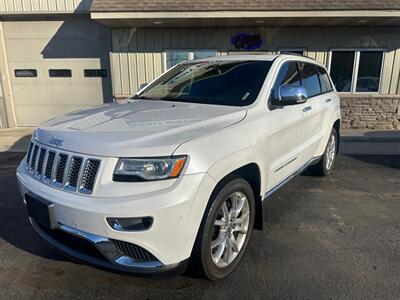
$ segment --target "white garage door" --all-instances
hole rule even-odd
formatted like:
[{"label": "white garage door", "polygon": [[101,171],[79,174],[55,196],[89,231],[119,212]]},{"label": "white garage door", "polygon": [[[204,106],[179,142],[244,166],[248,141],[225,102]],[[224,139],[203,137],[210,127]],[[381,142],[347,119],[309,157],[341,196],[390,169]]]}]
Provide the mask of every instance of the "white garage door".
[{"label": "white garage door", "polygon": [[105,27],[90,20],[82,19],[71,19],[64,21],[20,21],[3,23],[7,58],[9,65],[10,75],[16,116],[18,126],[34,126],[43,121],[65,113],[101,104],[112,100],[111,84],[109,62],[109,30]]}]

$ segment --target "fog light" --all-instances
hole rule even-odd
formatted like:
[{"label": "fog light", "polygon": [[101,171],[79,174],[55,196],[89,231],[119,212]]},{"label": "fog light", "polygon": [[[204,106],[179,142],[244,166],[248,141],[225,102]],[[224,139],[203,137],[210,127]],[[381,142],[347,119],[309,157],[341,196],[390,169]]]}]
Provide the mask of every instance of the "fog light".
[{"label": "fog light", "polygon": [[143,217],[141,218],[108,218],[106,219],[111,228],[118,231],[141,231],[149,229],[152,226],[153,222],[153,218],[151,217]]}]

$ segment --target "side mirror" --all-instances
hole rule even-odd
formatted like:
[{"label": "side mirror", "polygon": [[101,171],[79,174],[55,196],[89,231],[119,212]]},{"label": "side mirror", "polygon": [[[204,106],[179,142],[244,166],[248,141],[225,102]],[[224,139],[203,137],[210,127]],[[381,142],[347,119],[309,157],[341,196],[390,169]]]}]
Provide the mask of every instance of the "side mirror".
[{"label": "side mirror", "polygon": [[273,101],[273,104],[278,106],[293,105],[301,104],[306,102],[308,97],[306,89],[303,87],[297,87],[284,85],[280,87],[279,92],[279,99]]},{"label": "side mirror", "polygon": [[147,83],[142,83],[141,85],[140,83],[139,90],[141,90],[147,86],[149,84]]}]

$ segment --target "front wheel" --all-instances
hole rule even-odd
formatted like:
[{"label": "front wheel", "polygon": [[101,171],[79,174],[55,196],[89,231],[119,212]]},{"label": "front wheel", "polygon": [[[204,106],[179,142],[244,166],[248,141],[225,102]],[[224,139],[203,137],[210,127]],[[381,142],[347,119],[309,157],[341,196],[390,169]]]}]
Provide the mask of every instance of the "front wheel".
[{"label": "front wheel", "polygon": [[255,213],[254,195],[250,184],[242,178],[232,177],[212,195],[201,224],[192,255],[192,262],[197,270],[211,280],[218,280],[227,277],[238,265],[244,254],[248,244],[253,228]]},{"label": "front wheel", "polygon": [[323,155],[318,163],[310,167],[311,172],[316,175],[319,176],[326,176],[330,174],[332,170],[336,160],[338,145],[338,134],[335,128],[333,128],[330,135],[325,151]]}]

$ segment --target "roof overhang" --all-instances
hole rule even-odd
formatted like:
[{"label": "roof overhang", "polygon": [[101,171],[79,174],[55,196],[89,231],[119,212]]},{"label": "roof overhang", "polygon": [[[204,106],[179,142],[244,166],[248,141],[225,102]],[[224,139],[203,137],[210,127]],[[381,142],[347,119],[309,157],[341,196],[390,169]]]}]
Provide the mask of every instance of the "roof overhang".
[{"label": "roof overhang", "polygon": [[219,11],[197,12],[91,12],[91,18],[111,27],[204,27],[261,26],[400,26],[400,10],[364,10],[356,11],[351,11]]}]

